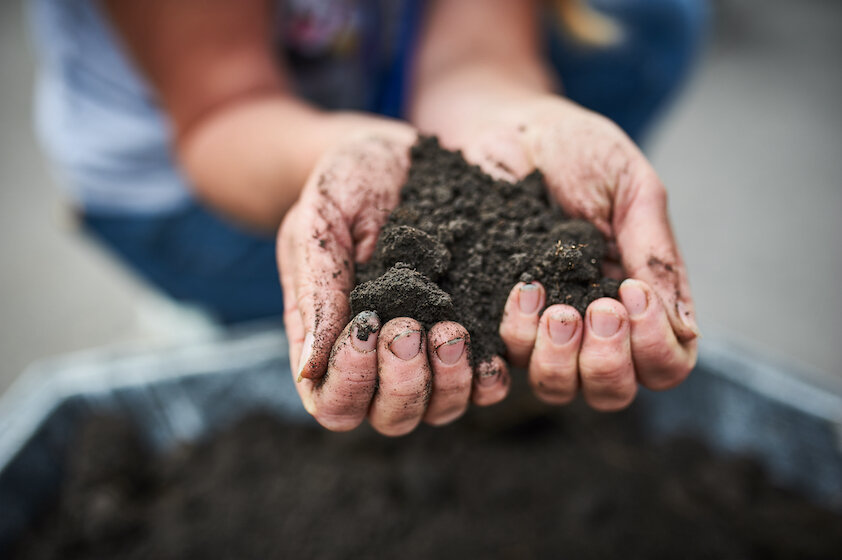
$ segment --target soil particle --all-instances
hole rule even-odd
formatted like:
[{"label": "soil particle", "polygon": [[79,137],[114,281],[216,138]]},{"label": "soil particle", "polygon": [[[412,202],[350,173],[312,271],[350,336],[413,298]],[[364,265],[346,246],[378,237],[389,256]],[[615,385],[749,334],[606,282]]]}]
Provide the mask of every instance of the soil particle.
[{"label": "soil particle", "polygon": [[376,318],[375,312],[365,311],[355,317],[356,336],[358,340],[367,341],[370,335],[379,331],[380,325]]},{"label": "soil particle", "polygon": [[67,474],[57,504],[24,538],[9,559],[134,559],[399,558],[406,559],[493,558],[665,558],[769,559],[841,558],[842,519],[774,486],[758,464],[743,457],[717,457],[698,441],[683,439],[654,445],[639,437],[634,409],[614,416],[594,413],[576,405],[559,410],[540,405],[517,389],[508,401],[491,409],[475,409],[454,425],[435,429],[424,426],[400,440],[382,437],[365,428],[341,435],[313,427],[284,425],[269,414],[254,414],[207,440],[155,458],[145,452],[123,420],[104,416],[90,421],[70,453]]},{"label": "soil particle", "polygon": [[[496,180],[466,162],[461,153],[443,150],[434,137],[420,138],[411,151],[411,164],[408,179],[401,192],[401,203],[391,214],[381,233],[372,259],[357,268],[357,288],[351,302],[354,314],[367,309],[376,311],[384,322],[395,316],[410,316],[419,320],[428,328],[441,319],[454,319],[464,325],[471,334],[472,354],[475,363],[481,363],[496,355],[503,355],[505,348],[497,332],[509,292],[518,281],[542,283],[547,291],[546,306],[561,303],[571,305],[583,314],[589,303],[601,297],[617,297],[618,282],[601,276],[601,264],[606,251],[606,243],[600,232],[589,222],[567,218],[548,197],[542,175],[536,171],[517,183]],[[421,277],[398,276],[393,268],[398,262],[414,268]],[[411,298],[400,282],[411,280],[413,289],[423,291]],[[450,296],[453,305],[431,305],[442,300],[442,291]]]}]

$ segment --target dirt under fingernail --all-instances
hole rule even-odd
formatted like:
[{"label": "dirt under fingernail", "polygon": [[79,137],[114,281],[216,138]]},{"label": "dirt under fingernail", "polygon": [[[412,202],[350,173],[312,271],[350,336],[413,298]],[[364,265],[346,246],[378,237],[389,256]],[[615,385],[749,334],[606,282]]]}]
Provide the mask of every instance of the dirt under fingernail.
[{"label": "dirt under fingernail", "polygon": [[379,330],[380,326],[376,313],[368,311],[364,311],[355,317],[349,338],[352,345],[355,349],[361,352],[372,352],[376,347],[377,339],[376,334]]},{"label": "dirt under fingernail", "polygon": [[597,228],[585,220],[569,219],[549,198],[542,174],[536,171],[517,183],[495,180],[478,167],[467,163],[460,152],[444,150],[434,137],[421,137],[411,151],[411,165],[407,181],[402,189],[400,205],[392,212],[382,230],[372,260],[356,268],[357,285],[351,295],[352,311],[375,310],[384,323],[396,317],[413,317],[428,329],[441,320],[459,321],[470,332],[473,364],[481,363],[506,352],[498,331],[508,293],[517,282],[540,282],[547,292],[545,306],[561,303],[573,306],[583,316],[589,303],[604,296],[617,298],[619,282],[601,276],[602,260],[606,252],[606,241]]}]

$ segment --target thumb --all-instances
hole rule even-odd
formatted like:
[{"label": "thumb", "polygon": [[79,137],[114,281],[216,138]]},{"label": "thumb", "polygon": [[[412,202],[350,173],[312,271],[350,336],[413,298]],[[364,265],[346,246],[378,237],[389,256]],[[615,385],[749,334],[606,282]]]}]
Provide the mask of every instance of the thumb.
[{"label": "thumb", "polygon": [[281,254],[280,269],[285,301],[290,305],[284,313],[290,345],[290,357],[294,375],[298,378],[318,379],[324,375],[333,345],[349,320],[350,308],[348,298],[353,282],[353,258],[349,232],[338,210],[328,205],[316,207],[301,204],[282,229],[279,247]]},{"label": "thumb", "polygon": [[325,374],[333,346],[350,318],[349,294],[354,284],[354,261],[366,261],[373,251],[378,234],[389,212],[398,202],[400,186],[405,180],[408,166],[408,148],[416,136],[411,129],[400,127],[389,134],[375,134],[355,138],[324,157],[304,187],[301,197],[282,227],[279,244],[281,277],[287,309],[285,316],[290,344],[290,359],[297,378],[319,379]]}]

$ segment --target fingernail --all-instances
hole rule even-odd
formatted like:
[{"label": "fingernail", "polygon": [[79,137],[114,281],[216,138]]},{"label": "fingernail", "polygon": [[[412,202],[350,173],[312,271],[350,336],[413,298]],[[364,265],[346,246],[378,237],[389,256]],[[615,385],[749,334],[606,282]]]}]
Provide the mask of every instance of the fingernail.
[{"label": "fingernail", "polygon": [[442,362],[447,365],[455,364],[460,358],[464,352],[465,344],[464,338],[457,338],[439,345],[436,349],[436,353]]},{"label": "fingernail", "polygon": [[597,307],[590,312],[590,322],[593,333],[600,337],[605,338],[610,337],[617,333],[620,328],[621,320],[619,316],[610,308]]},{"label": "fingernail", "polygon": [[365,311],[359,314],[355,317],[350,336],[351,345],[359,352],[366,353],[374,351],[377,343],[377,333],[380,327],[379,319],[375,312]]},{"label": "fingernail", "polygon": [[521,312],[525,314],[532,314],[538,311],[540,293],[537,285],[529,283],[521,286],[519,292],[519,307]]},{"label": "fingernail", "polygon": [[407,330],[394,338],[389,347],[392,353],[399,358],[403,360],[409,360],[415,357],[420,352],[421,342],[421,335],[420,331],[414,330]]},{"label": "fingernail", "polygon": [[701,334],[697,324],[693,313],[684,301],[679,300],[676,305],[676,309],[682,322],[698,337]]},{"label": "fingernail", "polygon": [[476,379],[478,384],[484,386],[490,386],[497,382],[500,372],[499,368],[495,367],[490,363],[483,363],[478,366]]},{"label": "fingernail", "polygon": [[578,316],[568,312],[559,311],[551,315],[548,322],[550,337],[553,343],[557,345],[563,345],[570,341],[576,331],[578,323]]},{"label": "fingernail", "polygon": [[303,378],[303,371],[307,363],[311,358],[314,341],[314,336],[312,332],[308,332],[305,337],[303,343],[301,355],[298,368],[298,375],[297,382],[300,382]]},{"label": "fingernail", "polygon": [[621,295],[622,301],[628,311],[630,316],[635,317],[643,314],[646,310],[648,306],[648,297],[646,293],[639,282],[631,279],[626,279],[621,286]]}]

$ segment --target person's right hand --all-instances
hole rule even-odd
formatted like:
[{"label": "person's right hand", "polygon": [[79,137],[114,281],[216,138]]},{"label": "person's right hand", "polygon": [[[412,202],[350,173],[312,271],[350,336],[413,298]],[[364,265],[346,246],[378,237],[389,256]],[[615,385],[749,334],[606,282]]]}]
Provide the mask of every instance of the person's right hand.
[{"label": "person's right hand", "polygon": [[[375,312],[362,312],[351,320],[349,294],[354,285],[354,262],[366,262],[372,255],[381,228],[393,208],[398,204],[409,164],[409,150],[417,136],[413,128],[399,123],[383,122],[375,128],[359,134],[324,155],[309,178],[296,205],[287,213],[278,236],[278,260],[285,305],[284,317],[289,341],[291,362],[297,388],[306,410],[328,429],[340,431],[356,428],[366,417],[374,428],[385,435],[401,435],[411,431],[422,421],[438,426],[460,417],[471,401],[480,405],[494,404],[506,396],[509,380],[505,364],[500,357],[479,366],[475,377],[469,362],[469,334],[463,326],[453,322],[439,322],[426,333],[419,321],[406,317],[392,319],[382,326]],[[371,333],[361,339],[357,334],[361,330]]]}]

